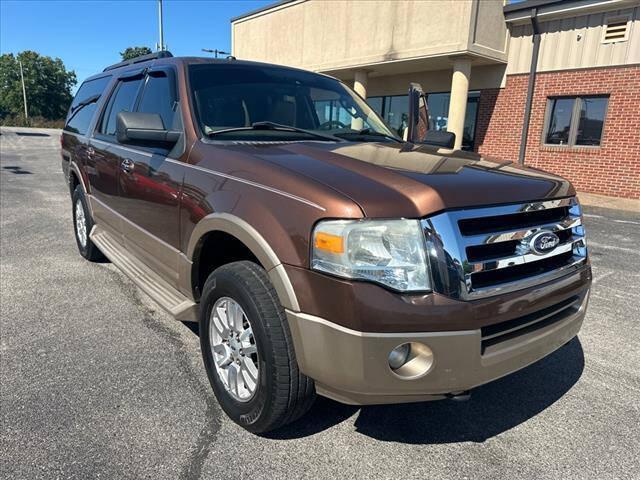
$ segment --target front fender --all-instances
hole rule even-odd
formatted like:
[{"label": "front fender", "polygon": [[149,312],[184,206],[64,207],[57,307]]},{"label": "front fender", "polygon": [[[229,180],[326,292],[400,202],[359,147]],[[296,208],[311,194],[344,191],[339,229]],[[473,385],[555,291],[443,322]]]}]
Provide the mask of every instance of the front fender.
[{"label": "front fender", "polygon": [[282,263],[272,248],[262,235],[249,223],[237,216],[227,213],[211,213],[200,220],[196,225],[189,239],[186,253],[189,260],[193,263],[198,244],[207,233],[217,231],[226,233],[236,238],[246,246],[260,262],[265,269],[276,291],[280,301],[284,308],[298,312],[300,308],[292,285]]}]

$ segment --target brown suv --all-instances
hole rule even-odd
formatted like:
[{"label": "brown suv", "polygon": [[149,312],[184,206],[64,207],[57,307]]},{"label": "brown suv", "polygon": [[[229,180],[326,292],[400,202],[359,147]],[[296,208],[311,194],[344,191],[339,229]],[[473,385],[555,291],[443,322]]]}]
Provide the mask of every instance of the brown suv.
[{"label": "brown suv", "polygon": [[198,321],[204,363],[218,402],[232,419],[252,432],[264,432],[295,420],[308,410],[316,393],[355,405],[467,397],[469,389],[525,367],[562,346],[578,333],[585,313],[591,278],[580,207],[567,180],[536,170],[451,149],[452,134],[428,130],[425,96],[415,84],[410,90],[407,141],[397,136],[363,100],[337,79],[297,69],[230,59],[173,58],[167,51],[112,66],[83,82],[70,109],[62,138],[63,169],[70,186],[77,243],[81,254],[90,261],[106,256],[173,316],[181,321]]}]

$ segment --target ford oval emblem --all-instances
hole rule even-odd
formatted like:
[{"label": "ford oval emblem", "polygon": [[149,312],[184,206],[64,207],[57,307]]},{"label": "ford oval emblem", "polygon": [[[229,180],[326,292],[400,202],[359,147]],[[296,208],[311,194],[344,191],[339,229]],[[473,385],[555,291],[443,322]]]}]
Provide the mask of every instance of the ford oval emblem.
[{"label": "ford oval emblem", "polygon": [[560,242],[559,237],[554,233],[550,231],[541,231],[533,236],[530,241],[530,249],[532,253],[539,255],[543,255],[553,251]]}]

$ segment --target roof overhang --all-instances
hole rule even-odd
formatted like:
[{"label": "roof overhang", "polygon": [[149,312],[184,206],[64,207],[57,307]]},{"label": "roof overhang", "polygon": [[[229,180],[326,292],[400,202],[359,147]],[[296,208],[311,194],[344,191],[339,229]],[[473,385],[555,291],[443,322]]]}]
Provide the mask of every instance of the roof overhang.
[{"label": "roof overhang", "polygon": [[243,20],[247,19],[250,17],[256,16],[267,13],[272,10],[276,9],[290,3],[294,2],[299,0],[280,0],[257,9],[252,10],[241,15],[231,18],[230,21],[232,23]]},{"label": "roof overhang", "polygon": [[541,21],[551,20],[572,17],[615,9],[620,9],[637,5],[637,0],[527,0],[522,2],[514,3],[505,6],[503,10],[506,22],[511,24],[528,23],[530,18],[534,15]]},{"label": "roof overhang", "polygon": [[446,70],[450,69],[454,63],[458,58],[465,58],[470,60],[473,66],[495,65],[506,64],[506,60],[490,58],[483,56],[466,51],[459,54],[448,54],[428,56],[408,59],[392,60],[362,65],[351,66],[340,68],[321,68],[316,71],[342,79],[352,79],[356,71],[367,71],[370,78],[380,76],[404,74],[429,71]]}]

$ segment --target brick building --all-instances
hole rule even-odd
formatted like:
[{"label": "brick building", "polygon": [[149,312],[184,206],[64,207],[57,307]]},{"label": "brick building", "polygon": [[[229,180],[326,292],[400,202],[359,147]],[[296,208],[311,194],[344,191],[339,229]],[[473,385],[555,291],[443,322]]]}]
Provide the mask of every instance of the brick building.
[{"label": "brick building", "polygon": [[640,0],[530,0],[507,4],[502,0],[437,0],[421,1],[355,0],[284,0],[232,20],[232,46],[235,57],[290,65],[327,73],[350,83],[390,125],[400,133],[406,120],[408,82],[419,82],[428,93],[431,127],[456,132],[458,147],[544,169],[571,179],[579,191],[629,198],[640,198]]}]

